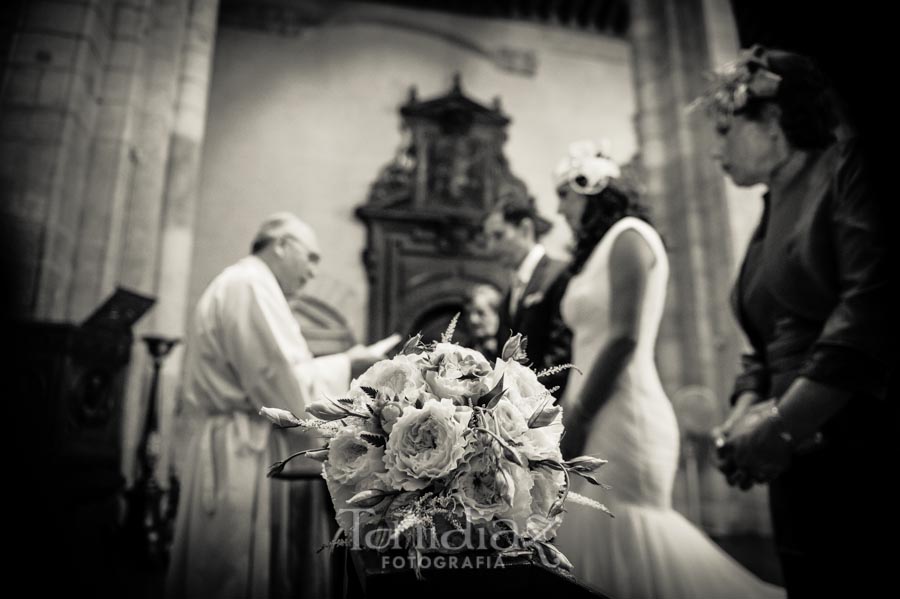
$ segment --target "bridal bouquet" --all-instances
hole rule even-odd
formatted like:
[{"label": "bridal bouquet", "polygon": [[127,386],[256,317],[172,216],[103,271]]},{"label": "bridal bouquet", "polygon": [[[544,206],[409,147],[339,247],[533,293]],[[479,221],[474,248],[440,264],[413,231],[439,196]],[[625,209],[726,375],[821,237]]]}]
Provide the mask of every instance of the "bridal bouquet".
[{"label": "bridal bouquet", "polygon": [[278,427],[300,427],[328,438],[326,446],[297,453],[271,467],[270,476],[281,471],[289,460],[302,455],[323,462],[323,471],[343,537],[335,543],[382,550],[405,549],[414,554],[477,551],[531,553],[546,562],[569,570],[568,560],[550,543],[562,521],[566,500],[576,501],[608,512],[602,504],[569,491],[570,476],[580,476],[599,486],[591,474],[606,461],[586,456],[564,462],[559,447],[562,432],[562,410],[539,379],[571,366],[558,367],[537,373],[526,366],[525,341],[519,334],[510,339],[493,365],[478,352],[452,343],[455,318],[439,342],[424,346],[419,335],[410,339],[395,357],[378,362],[353,382],[345,397],[323,399],[307,407],[310,419],[301,419],[286,410],[264,408],[260,411]]}]

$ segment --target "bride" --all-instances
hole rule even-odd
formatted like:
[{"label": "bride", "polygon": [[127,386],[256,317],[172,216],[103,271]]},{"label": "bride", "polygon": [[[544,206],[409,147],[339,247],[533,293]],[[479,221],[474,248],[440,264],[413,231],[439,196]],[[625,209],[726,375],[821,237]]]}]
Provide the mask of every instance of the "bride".
[{"label": "bride", "polygon": [[673,408],[662,387],[654,362],[654,346],[663,309],[668,275],[668,262],[661,238],[620,183],[620,169],[589,142],[576,143],[554,173],[560,200],[559,209],[576,235],[572,269],[574,275],[561,304],[562,315],[573,333],[572,362],[584,375],[571,374],[564,398],[566,433],[561,444],[565,458],[586,453],[609,460],[598,477],[613,488],[605,490],[574,478],[571,489],[607,505],[616,517],[609,518],[592,509],[570,504],[555,544],[573,561],[575,577],[617,598],[716,597],[784,597],[784,590],[757,579],[672,508],[671,496],[679,452],[679,434]]}]

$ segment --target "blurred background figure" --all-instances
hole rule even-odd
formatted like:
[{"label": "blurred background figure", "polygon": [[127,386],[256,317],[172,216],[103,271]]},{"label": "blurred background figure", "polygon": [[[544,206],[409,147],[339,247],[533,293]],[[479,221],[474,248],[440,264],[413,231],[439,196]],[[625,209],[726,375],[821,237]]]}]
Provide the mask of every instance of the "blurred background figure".
[{"label": "blurred background figure", "polygon": [[497,334],[499,326],[499,310],[503,295],[495,286],[487,284],[480,284],[472,287],[468,294],[464,314],[464,322],[469,335],[468,346],[481,352],[488,360],[493,361],[498,355],[500,349],[497,344]]},{"label": "blurred background figure", "polygon": [[[755,45],[727,69],[722,70],[705,103],[719,138],[712,155],[737,186],[765,185],[763,214],[746,252],[733,297],[735,313],[752,346],[732,393],[733,412],[717,433],[721,469],[730,484],[747,490],[755,484],[768,484],[773,527],[786,585],[791,597],[872,594],[889,582],[890,564],[877,539],[892,538],[895,504],[879,483],[890,469],[897,429],[896,389],[891,387],[888,368],[896,361],[894,329],[888,324],[896,308],[889,299],[888,227],[882,195],[874,190],[870,168],[856,138],[837,139],[838,112],[826,77],[808,57]],[[854,501],[865,508],[837,518],[829,500],[838,471],[843,488],[853,489]]]},{"label": "blurred background figure", "polygon": [[599,477],[609,488],[592,485],[581,479],[571,480],[571,489],[608,506],[615,518],[607,518],[582,505],[570,505],[555,542],[573,563],[575,576],[615,597],[783,597],[783,589],[764,583],[742,567],[671,506],[679,453],[679,432],[673,407],[662,385],[656,368],[655,347],[669,280],[669,260],[663,242],[634,193],[623,184],[620,168],[590,141],[575,143],[553,173],[560,200],[559,208],[576,235],[571,281],[560,305],[562,316],[573,332],[572,360],[576,368],[563,396],[565,433],[560,444],[564,459],[586,454],[609,460]]},{"label": "blurred background figure", "polygon": [[[510,336],[519,333],[527,338],[526,354],[532,366],[537,371],[568,363],[570,359],[571,334],[560,316],[560,302],[568,282],[567,263],[549,257],[539,239],[552,228],[552,224],[538,213],[533,198],[514,195],[500,201],[488,214],[483,224],[488,250],[503,265],[510,270],[510,286],[500,305],[497,347],[501,349]],[[561,398],[567,382],[568,370],[544,378],[544,384],[550,389],[557,388],[554,397]]]},{"label": "blurred background figure", "polygon": [[[326,543],[330,539],[327,513],[303,513],[310,523],[305,539],[288,539],[288,485],[265,477],[268,467],[288,454],[284,436],[258,413],[264,407],[284,409],[304,418],[307,405],[327,395],[335,396],[345,391],[352,379],[384,356],[371,348],[357,345],[342,353],[314,358],[286,299],[300,291],[317,273],[320,254],[318,239],[311,227],[292,214],[281,212],[264,219],[252,243],[250,254],[227,268],[212,281],[198,302],[186,356],[185,397],[203,415],[187,446],[182,500],[177,516],[167,590],[170,597],[259,597],[328,595],[325,563],[304,578],[305,589],[292,589],[287,560],[289,543]],[[324,443],[313,435],[304,433],[311,449]],[[324,491],[319,480],[307,487],[310,495]]]}]

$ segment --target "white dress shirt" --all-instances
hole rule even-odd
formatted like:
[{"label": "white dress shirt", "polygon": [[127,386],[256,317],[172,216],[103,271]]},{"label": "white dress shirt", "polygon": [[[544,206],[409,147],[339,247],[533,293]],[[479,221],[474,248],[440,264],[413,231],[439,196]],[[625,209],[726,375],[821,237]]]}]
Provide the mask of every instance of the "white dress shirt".
[{"label": "white dress shirt", "polygon": [[513,276],[511,285],[510,304],[510,315],[515,316],[520,302],[527,286],[531,279],[538,264],[545,255],[546,252],[542,245],[536,244],[529,252],[522,261]]}]

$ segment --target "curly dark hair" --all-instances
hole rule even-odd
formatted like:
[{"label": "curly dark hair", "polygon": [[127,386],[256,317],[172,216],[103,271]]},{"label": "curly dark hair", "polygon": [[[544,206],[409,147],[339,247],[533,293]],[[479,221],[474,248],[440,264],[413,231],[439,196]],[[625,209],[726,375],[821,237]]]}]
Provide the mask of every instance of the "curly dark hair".
[{"label": "curly dark hair", "polygon": [[614,224],[623,218],[629,216],[638,218],[650,224],[649,210],[638,201],[636,193],[625,189],[612,183],[596,194],[586,196],[587,199],[579,230],[575,232],[575,243],[572,262],[569,268],[573,275],[581,271],[596,246]]},{"label": "curly dark hair", "polygon": [[755,121],[761,118],[764,105],[774,102],[781,109],[780,125],[789,143],[795,148],[802,150],[821,149],[836,141],[835,130],[839,122],[839,111],[837,102],[827,78],[810,58],[782,50],[766,49],[764,55],[769,70],[782,77],[775,98],[749,98],[747,104],[738,112]]}]

